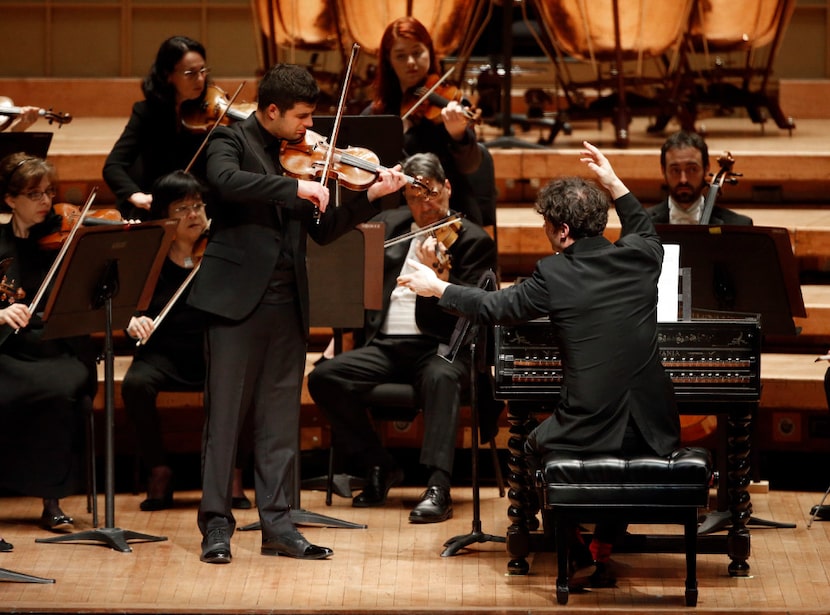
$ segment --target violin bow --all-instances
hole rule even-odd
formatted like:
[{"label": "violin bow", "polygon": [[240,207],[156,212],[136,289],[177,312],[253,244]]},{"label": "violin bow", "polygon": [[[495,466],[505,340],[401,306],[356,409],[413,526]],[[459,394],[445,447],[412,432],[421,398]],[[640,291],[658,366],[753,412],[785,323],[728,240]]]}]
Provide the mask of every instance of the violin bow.
[{"label": "violin bow", "polygon": [[403,120],[407,119],[411,113],[431,95],[452,73],[456,67],[453,66],[441,77],[437,80],[435,84],[424,93],[410,108],[401,118]]},{"label": "violin bow", "polygon": [[189,172],[198,157],[204,149],[212,133],[224,118],[231,106],[238,96],[246,83],[246,81],[242,81],[232,96],[229,100],[228,104],[224,107],[206,135],[199,147],[190,161],[184,171]]},{"label": "violin bow", "polygon": [[405,241],[409,240],[420,235],[429,233],[435,230],[455,223],[461,220],[462,216],[458,213],[449,215],[442,219],[434,223],[428,225],[416,231],[409,232],[384,242],[384,249]]},{"label": "violin bow", "polygon": [[[328,179],[328,175],[336,148],[337,139],[346,98],[351,78],[352,68],[360,49],[359,44],[354,43],[352,49],[343,84],[337,110],[334,119],[332,131],[329,141],[329,146],[326,153],[321,178],[321,182],[325,185]],[[319,225],[321,213],[319,207],[315,206],[314,215],[315,223]]]}]

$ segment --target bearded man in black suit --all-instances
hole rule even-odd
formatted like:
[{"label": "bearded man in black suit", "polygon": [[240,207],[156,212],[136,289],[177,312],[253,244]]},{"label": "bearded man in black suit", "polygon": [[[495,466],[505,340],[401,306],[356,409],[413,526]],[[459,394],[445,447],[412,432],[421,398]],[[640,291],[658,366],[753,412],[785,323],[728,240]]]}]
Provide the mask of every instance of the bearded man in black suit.
[{"label": "bearded man in black suit", "polygon": [[[709,156],[708,147],[703,138],[697,133],[680,131],[670,136],[664,143],[661,149],[661,167],[665,182],[669,192],[667,199],[647,210],[654,224],[699,224],[705,200],[704,191],[708,185],[709,169]],[[752,225],[753,221],[750,217],[734,212],[726,208],[714,205],[709,221],[709,225]]]}]

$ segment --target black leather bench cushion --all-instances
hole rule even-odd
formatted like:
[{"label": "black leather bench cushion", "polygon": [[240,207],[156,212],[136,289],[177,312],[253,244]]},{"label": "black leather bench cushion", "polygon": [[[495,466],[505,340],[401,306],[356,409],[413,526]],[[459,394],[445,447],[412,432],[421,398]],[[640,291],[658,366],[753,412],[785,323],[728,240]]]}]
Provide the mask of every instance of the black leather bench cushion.
[{"label": "black leather bench cushion", "polygon": [[608,455],[581,456],[564,453],[550,453],[544,457],[537,478],[544,492],[546,506],[594,506],[598,505],[647,506],[707,506],[711,469],[711,458],[708,449],[693,447],[685,447],[673,451],[668,457],[652,456],[640,456],[626,459]]}]

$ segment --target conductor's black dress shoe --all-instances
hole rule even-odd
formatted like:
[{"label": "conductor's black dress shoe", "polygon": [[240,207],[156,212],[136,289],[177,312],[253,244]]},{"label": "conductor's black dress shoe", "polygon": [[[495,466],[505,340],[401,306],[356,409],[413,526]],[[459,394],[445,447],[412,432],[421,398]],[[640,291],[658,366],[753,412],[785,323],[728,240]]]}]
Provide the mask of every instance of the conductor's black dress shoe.
[{"label": "conductor's black dress shoe", "polygon": [[215,528],[208,531],[202,542],[202,552],[200,558],[201,562],[216,564],[225,564],[230,563],[232,559],[230,545],[230,538],[228,528]]},{"label": "conductor's black dress shoe", "polygon": [[14,547],[13,544],[8,542],[1,538],[0,539],[0,552],[8,552],[12,551]]},{"label": "conductor's black dress shoe", "polygon": [[310,560],[326,559],[334,553],[331,549],[311,544],[299,531],[294,531],[265,538],[262,543],[261,550],[262,555],[292,557],[297,559]]},{"label": "conductor's black dress shoe", "polygon": [[403,471],[399,468],[386,468],[379,466],[374,466],[370,471],[366,484],[362,492],[353,498],[352,507],[375,507],[384,505],[386,501],[388,493],[391,487],[401,483],[404,476]]},{"label": "conductor's black dress shoe", "polygon": [[432,523],[441,522],[451,518],[453,514],[452,501],[449,489],[445,487],[431,486],[423,494],[421,500],[410,513],[409,520],[412,523]]}]

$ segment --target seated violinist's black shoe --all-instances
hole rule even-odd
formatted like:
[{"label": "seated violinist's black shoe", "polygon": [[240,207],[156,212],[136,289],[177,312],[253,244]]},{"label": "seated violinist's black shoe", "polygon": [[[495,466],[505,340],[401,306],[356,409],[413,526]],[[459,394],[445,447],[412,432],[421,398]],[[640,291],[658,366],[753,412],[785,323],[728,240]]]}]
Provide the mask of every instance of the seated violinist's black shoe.
[{"label": "seated violinist's black shoe", "polygon": [[0,539],[0,552],[9,552],[13,550],[14,546],[10,543],[1,538]]},{"label": "seated violinist's black shoe", "polygon": [[50,531],[61,530],[67,530],[72,528],[75,520],[58,509],[55,515],[46,510],[43,511],[41,518],[41,527]]},{"label": "seated violinist's black shoe", "polygon": [[811,516],[819,520],[830,520],[830,505],[824,505],[820,506],[816,505],[811,508],[810,513]]},{"label": "seated violinist's black shoe", "polygon": [[593,588],[612,588],[616,587],[616,578],[611,573],[610,568],[608,563],[596,562],[594,572],[587,578],[587,586]]},{"label": "seated violinist's black shoe", "polygon": [[384,505],[390,488],[402,482],[404,477],[403,471],[399,468],[388,469],[380,466],[374,466],[370,471],[366,484],[362,492],[353,498],[352,507],[375,507]]},{"label": "seated violinist's black shoe", "polygon": [[157,511],[169,509],[173,507],[173,495],[171,491],[160,498],[153,498],[149,497],[142,501],[139,506],[141,511]]},{"label": "seated violinist's black shoe", "polygon": [[453,514],[452,501],[449,489],[444,487],[431,486],[423,494],[421,500],[409,514],[409,522],[419,524],[441,522],[451,518]]},{"label": "seated violinist's black shoe", "polygon": [[242,496],[236,496],[232,497],[232,509],[247,510],[251,509],[253,505],[251,501],[247,496],[243,494]]}]

